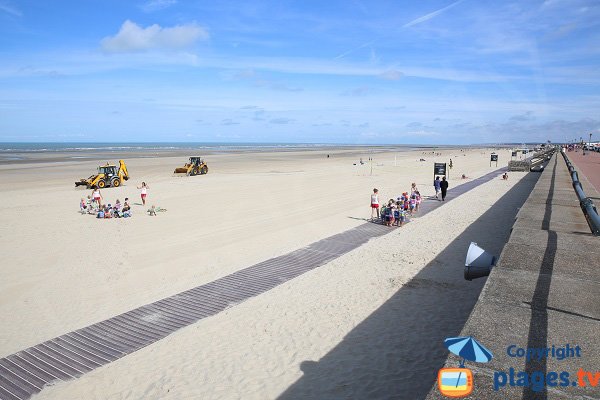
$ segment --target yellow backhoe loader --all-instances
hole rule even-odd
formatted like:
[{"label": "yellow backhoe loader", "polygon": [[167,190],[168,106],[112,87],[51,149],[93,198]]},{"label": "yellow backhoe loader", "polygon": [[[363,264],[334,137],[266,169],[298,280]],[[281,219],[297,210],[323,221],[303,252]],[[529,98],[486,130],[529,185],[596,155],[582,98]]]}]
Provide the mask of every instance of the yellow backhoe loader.
[{"label": "yellow backhoe loader", "polygon": [[85,186],[88,188],[120,187],[125,181],[129,179],[129,176],[125,162],[123,160],[119,160],[119,167],[108,163],[98,167],[98,173],[90,176],[89,178],[75,182],[75,186]]},{"label": "yellow backhoe loader", "polygon": [[188,176],[203,175],[208,173],[208,167],[205,162],[201,157],[190,157],[189,162],[184,165],[184,167],[180,167],[175,169],[174,173],[185,174]]}]

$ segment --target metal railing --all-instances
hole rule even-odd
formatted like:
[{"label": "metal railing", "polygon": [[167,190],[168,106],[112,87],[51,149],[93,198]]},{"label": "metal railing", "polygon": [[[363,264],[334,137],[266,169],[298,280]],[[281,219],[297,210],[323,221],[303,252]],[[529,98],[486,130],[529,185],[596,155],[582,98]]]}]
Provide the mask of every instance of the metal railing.
[{"label": "metal railing", "polygon": [[561,151],[562,154],[570,173],[573,183],[573,187],[580,202],[581,207],[592,232],[596,236],[600,236],[600,217],[596,208],[591,198],[586,196],[586,195],[579,180],[578,174],[573,165],[568,158],[565,152]]}]

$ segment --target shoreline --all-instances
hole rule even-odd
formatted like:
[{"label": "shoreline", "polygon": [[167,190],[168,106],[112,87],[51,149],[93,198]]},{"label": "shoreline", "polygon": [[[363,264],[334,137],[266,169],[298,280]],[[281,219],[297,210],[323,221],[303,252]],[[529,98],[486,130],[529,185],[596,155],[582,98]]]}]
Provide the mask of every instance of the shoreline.
[{"label": "shoreline", "polygon": [[184,147],[178,148],[171,143],[167,143],[163,146],[152,147],[153,143],[147,145],[151,147],[133,146],[120,146],[107,143],[107,147],[71,147],[51,149],[21,149],[10,147],[11,143],[0,143],[0,165],[35,163],[76,162],[110,159],[176,157],[188,157],[194,155],[255,154],[274,153],[322,152],[326,154],[335,152],[349,155],[354,154],[388,153],[392,152],[403,153],[415,151],[427,152],[434,151],[489,149],[499,150],[511,147],[511,145],[385,145],[305,144],[232,144],[227,146],[219,145],[200,145],[196,147]]}]

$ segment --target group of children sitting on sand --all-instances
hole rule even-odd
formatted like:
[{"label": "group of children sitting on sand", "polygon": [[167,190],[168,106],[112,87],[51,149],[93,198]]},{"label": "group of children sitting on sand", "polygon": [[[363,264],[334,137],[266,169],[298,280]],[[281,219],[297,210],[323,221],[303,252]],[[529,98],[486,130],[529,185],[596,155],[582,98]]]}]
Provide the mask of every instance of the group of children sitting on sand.
[{"label": "group of children sitting on sand", "polygon": [[87,195],[87,199],[81,198],[80,209],[81,214],[88,214],[95,215],[98,219],[119,218],[127,218],[132,216],[128,197],[122,204],[118,198],[114,205],[110,204],[102,205],[98,198],[93,198]]},{"label": "group of children sitting on sand", "polygon": [[[131,205],[130,207],[129,198],[125,198],[125,202],[122,204],[118,198],[114,205],[108,204],[103,204],[103,198],[100,192],[100,189],[94,186],[93,189],[92,194],[87,196],[87,200],[81,197],[80,206],[80,214],[91,214],[100,219],[119,218],[127,218],[132,216]],[[144,182],[142,182],[142,186],[137,188],[141,190],[142,207],[146,205],[146,199],[149,186]],[[150,216],[156,216],[158,212],[166,212],[166,209],[152,205],[147,211]]]},{"label": "group of children sitting on sand", "polygon": [[372,207],[377,209],[378,218],[387,226],[392,226],[395,224],[401,227],[404,223],[408,221],[408,215],[412,216],[416,212],[418,212],[422,199],[420,194],[414,182],[411,187],[410,195],[406,191],[396,198],[396,200],[391,199],[381,207],[381,211],[379,214],[378,189],[374,189],[371,197],[372,201]]}]

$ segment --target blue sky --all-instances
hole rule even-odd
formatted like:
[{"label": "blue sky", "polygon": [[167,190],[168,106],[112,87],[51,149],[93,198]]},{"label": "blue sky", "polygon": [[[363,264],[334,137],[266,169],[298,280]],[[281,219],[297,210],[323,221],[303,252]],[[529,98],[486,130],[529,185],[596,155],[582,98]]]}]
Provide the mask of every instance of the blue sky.
[{"label": "blue sky", "polygon": [[471,143],[564,141],[593,133],[600,139],[600,2],[579,0],[513,1],[462,0],[364,1],[188,1],[184,0],[78,1],[0,0],[0,141],[199,141],[373,143]]}]

